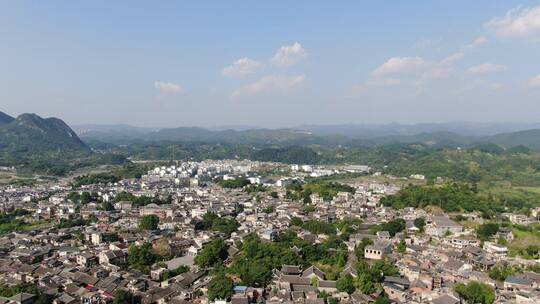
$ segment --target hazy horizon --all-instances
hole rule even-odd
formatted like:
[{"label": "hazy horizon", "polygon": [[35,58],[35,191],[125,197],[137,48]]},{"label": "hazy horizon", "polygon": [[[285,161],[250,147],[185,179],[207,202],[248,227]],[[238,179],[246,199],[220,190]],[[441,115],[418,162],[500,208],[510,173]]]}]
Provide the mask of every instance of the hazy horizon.
[{"label": "hazy horizon", "polygon": [[87,122],[78,122],[72,123],[62,117],[53,115],[51,116],[33,112],[26,112],[14,114],[5,112],[0,109],[0,111],[15,118],[22,114],[35,114],[43,118],[56,118],[64,120],[69,126],[74,127],[92,126],[101,127],[109,127],[122,126],[145,129],[165,129],[187,127],[203,128],[211,130],[220,130],[231,129],[238,130],[261,129],[291,129],[305,127],[344,127],[349,126],[353,127],[388,126],[394,125],[407,126],[434,125],[451,125],[455,126],[478,125],[482,125],[486,126],[493,125],[503,125],[516,126],[521,125],[525,126],[540,125],[540,120],[527,122],[511,121],[484,121],[462,120],[437,121],[415,122],[408,122],[404,123],[395,121],[379,122],[358,122],[314,123],[300,123],[293,125],[278,125],[274,126],[254,125],[232,124],[215,125],[211,124],[207,125],[201,124],[197,125],[193,124],[163,125],[153,125],[147,126],[134,123],[107,122],[103,123]]},{"label": "hazy horizon", "polygon": [[0,75],[0,110],[12,116],[27,112],[46,117],[59,117],[71,125],[92,124],[121,124],[157,128],[187,126],[215,127],[247,125],[268,128],[284,128],[305,125],[381,124],[398,123],[402,124],[464,122],[536,123],[540,114],[540,66],[533,64],[540,61],[540,5],[533,1],[471,1],[397,3],[393,2],[361,3],[354,0],[336,3],[274,1],[270,3],[235,1],[220,2],[164,3],[95,1],[91,3],[60,1],[54,6],[39,2],[19,1],[0,3],[0,30],[5,48],[0,47],[0,65],[5,72]]}]

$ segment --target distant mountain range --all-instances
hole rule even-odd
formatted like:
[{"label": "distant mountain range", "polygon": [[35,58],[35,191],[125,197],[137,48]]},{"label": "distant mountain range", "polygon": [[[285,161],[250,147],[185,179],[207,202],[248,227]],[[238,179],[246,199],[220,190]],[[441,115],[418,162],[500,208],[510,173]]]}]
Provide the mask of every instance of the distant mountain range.
[{"label": "distant mountain range", "polygon": [[324,135],[340,134],[348,137],[365,139],[389,136],[407,136],[416,135],[424,133],[431,133],[448,132],[469,137],[482,137],[494,135],[502,133],[508,133],[533,129],[540,129],[540,123],[512,123],[490,122],[478,122],[456,121],[457,122],[437,123],[401,124],[397,123],[383,124],[354,124],[332,125],[301,125],[296,128],[310,131],[315,134]]},{"label": "distant mountain range", "polygon": [[[207,129],[198,127],[160,128],[145,128],[126,125],[82,125],[74,127],[75,131],[58,118],[43,118],[35,114],[22,114],[15,118],[0,112],[0,165],[23,162],[38,158],[45,159],[63,159],[90,155],[93,153],[86,143],[127,144],[141,142],[145,143],[171,141],[178,142],[204,143],[267,146],[319,145],[376,146],[394,144],[409,144],[418,143],[434,147],[471,147],[491,144],[495,144],[505,149],[521,146],[540,151],[540,125],[533,124],[461,123],[402,125],[398,124],[380,125],[304,126],[300,128],[281,129]],[[529,129],[520,128],[538,127]]]},{"label": "distant mountain range", "polygon": [[39,157],[55,156],[56,157],[67,157],[74,154],[88,155],[92,151],[67,124],[57,118],[43,118],[35,114],[22,114],[15,118],[4,113],[0,112],[0,163],[4,163],[8,164],[20,161],[25,161]]},{"label": "distant mountain range", "polygon": [[506,148],[516,146],[522,145],[535,150],[540,150],[540,129],[532,129],[530,130],[526,130],[508,133],[504,133],[498,134],[488,137],[481,139],[485,142],[495,143],[502,146]]},{"label": "distant mountain range", "polygon": [[289,129],[239,129],[214,130],[196,127],[162,128],[142,128],[125,125],[95,126],[88,125],[75,127],[82,139],[125,144],[141,141],[151,142],[158,141],[217,142],[239,144],[259,144],[298,145],[308,144],[373,146],[397,143],[420,143],[432,146],[463,147],[486,143],[493,143],[505,148],[522,145],[532,149],[540,150],[540,124],[496,123],[457,123],[403,125],[399,124],[377,125],[361,125],[305,126]]},{"label": "distant mountain range", "polygon": [[331,137],[329,136],[314,136],[311,132],[303,130],[285,129],[243,129],[241,130],[229,129],[222,130],[218,128],[214,130],[197,127],[184,127],[159,129],[132,127],[121,125],[117,127],[113,125],[103,126],[82,125],[73,127],[82,139],[91,141],[94,140],[112,143],[130,143],[140,141],[183,141],[206,142],[221,142],[243,144],[284,144],[291,143],[300,144],[322,142]]},{"label": "distant mountain range", "polygon": [[98,139],[107,142],[130,141],[141,139],[149,134],[161,130],[158,128],[152,128],[138,127],[122,124],[107,125],[90,124],[76,125],[72,127],[81,138],[92,139]]}]

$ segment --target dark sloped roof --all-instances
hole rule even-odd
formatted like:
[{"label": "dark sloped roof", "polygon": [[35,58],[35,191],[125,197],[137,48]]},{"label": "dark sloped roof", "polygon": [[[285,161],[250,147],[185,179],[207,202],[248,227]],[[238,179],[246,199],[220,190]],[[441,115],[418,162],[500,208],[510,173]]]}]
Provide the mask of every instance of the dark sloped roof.
[{"label": "dark sloped roof", "polygon": [[433,304],[455,304],[460,303],[459,299],[451,295],[445,294],[433,300]]},{"label": "dark sloped roof", "polygon": [[33,294],[25,293],[24,292],[15,295],[10,298],[10,300],[21,303],[33,298],[34,298],[34,296]]},{"label": "dark sloped roof", "polygon": [[302,272],[302,276],[305,277],[309,276],[312,274],[313,274],[322,279],[325,277],[325,273],[318,268],[314,266],[310,266],[310,267]]}]

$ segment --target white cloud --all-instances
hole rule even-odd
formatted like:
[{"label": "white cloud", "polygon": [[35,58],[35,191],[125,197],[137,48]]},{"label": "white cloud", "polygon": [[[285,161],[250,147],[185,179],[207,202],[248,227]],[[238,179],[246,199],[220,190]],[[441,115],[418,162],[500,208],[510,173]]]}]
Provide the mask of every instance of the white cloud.
[{"label": "white cloud", "polygon": [[529,87],[540,87],[540,74],[530,79],[527,84],[528,84]]},{"label": "white cloud", "polygon": [[426,62],[422,58],[418,57],[392,57],[372,72],[372,75],[376,76],[395,75],[399,74],[416,72],[421,70],[426,67]]},{"label": "white cloud", "polygon": [[458,52],[453,54],[452,54],[442,59],[439,64],[442,65],[447,66],[454,65],[458,62],[464,58],[464,54],[462,52]]},{"label": "white cloud", "polygon": [[245,57],[236,60],[231,65],[224,68],[222,72],[223,75],[229,77],[243,77],[250,74],[254,73],[263,65],[259,62]]},{"label": "white cloud", "polygon": [[532,8],[525,8],[523,9],[519,7],[509,11],[502,17],[496,17],[492,19],[485,24],[485,27],[490,30],[496,35],[500,37],[523,37],[540,36],[540,6]]},{"label": "white cloud", "polygon": [[484,64],[475,65],[470,67],[467,71],[468,73],[475,74],[485,74],[499,72],[505,71],[508,68],[504,65],[487,63],[482,63]]},{"label": "white cloud", "polygon": [[426,81],[448,77],[454,73],[456,69],[456,64],[464,58],[464,52],[456,52],[438,61],[432,61],[426,60],[420,57],[393,57],[388,60],[370,73],[372,78],[365,82],[362,86],[366,88],[370,87],[398,85],[399,84],[413,84],[417,86],[422,86]]},{"label": "white cloud", "polygon": [[464,50],[468,50],[477,48],[483,45],[488,42],[488,38],[482,36],[477,38],[474,41],[469,44],[465,45],[462,49]]},{"label": "white cloud", "polygon": [[305,79],[305,75],[291,76],[269,75],[271,76],[266,76],[255,82],[251,84],[242,87],[236,90],[232,93],[232,97],[236,98],[237,97],[245,96],[254,95],[261,93],[276,92],[285,92],[303,83]]},{"label": "white cloud", "polygon": [[294,65],[307,55],[307,53],[300,43],[296,42],[292,45],[288,46],[282,46],[270,60],[270,61],[276,65],[285,67]]},{"label": "white cloud", "polygon": [[427,80],[434,79],[438,79],[448,77],[455,72],[455,65],[464,58],[464,53],[460,52],[456,52],[444,58],[438,62],[429,62],[426,69],[422,74],[419,80],[419,84],[421,84]]},{"label": "white cloud", "polygon": [[163,93],[181,93],[183,92],[183,88],[179,85],[174,83],[168,82],[159,81],[155,81],[154,83],[154,87],[158,90]]}]

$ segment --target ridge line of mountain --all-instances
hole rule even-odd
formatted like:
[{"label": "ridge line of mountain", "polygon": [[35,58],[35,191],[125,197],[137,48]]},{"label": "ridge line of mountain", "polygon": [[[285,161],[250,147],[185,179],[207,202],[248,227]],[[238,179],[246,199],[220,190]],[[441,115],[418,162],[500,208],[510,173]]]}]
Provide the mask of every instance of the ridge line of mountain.
[{"label": "ridge line of mountain", "polygon": [[29,154],[37,152],[63,151],[70,152],[76,151],[90,153],[90,149],[84,141],[98,141],[110,143],[121,143],[167,141],[185,141],[198,142],[267,145],[307,145],[311,144],[334,145],[362,145],[373,146],[397,143],[408,144],[419,143],[431,146],[468,147],[474,145],[492,143],[507,149],[516,146],[523,146],[540,151],[540,128],[496,133],[491,135],[477,136],[461,134],[455,131],[448,130],[420,131],[410,134],[418,125],[413,125],[410,130],[405,130],[403,126],[394,124],[395,129],[384,130],[366,135],[335,134],[291,128],[273,129],[266,128],[239,130],[230,129],[220,130],[212,130],[200,127],[183,127],[158,129],[133,127],[126,125],[100,127],[96,125],[92,128],[85,130],[75,127],[76,132],[59,118],[43,118],[36,114],[28,113],[21,114],[15,118],[0,112],[0,153],[5,159],[7,152]]}]

